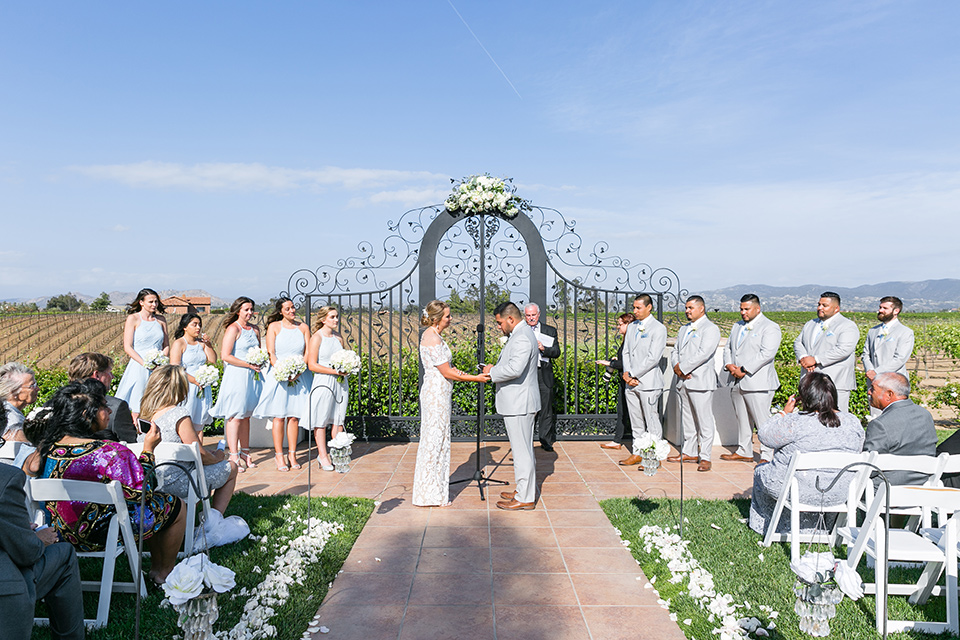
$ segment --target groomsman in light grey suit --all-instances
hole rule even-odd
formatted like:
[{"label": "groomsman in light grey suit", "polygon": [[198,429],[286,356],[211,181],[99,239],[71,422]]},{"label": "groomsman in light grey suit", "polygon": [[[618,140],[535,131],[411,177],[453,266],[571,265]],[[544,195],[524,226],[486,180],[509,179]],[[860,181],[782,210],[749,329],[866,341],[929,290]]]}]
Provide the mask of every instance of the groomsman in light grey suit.
[{"label": "groomsman in light grey suit", "polygon": [[531,510],[535,508],[536,496],[536,474],[532,440],[535,416],[541,407],[538,377],[539,351],[536,338],[532,328],[525,323],[518,307],[511,302],[504,302],[495,309],[496,322],[508,339],[502,350],[496,365],[486,365],[483,372],[489,374],[492,382],[496,383],[496,409],[503,416],[513,455],[516,487],[516,492],[503,492],[496,507],[507,510]]},{"label": "groomsman in light grey suit", "polygon": [[[633,300],[633,314],[638,319],[627,326],[622,354],[623,378],[626,384],[625,396],[635,443],[639,435],[645,431],[658,438],[662,438],[662,425],[658,410],[658,402],[664,386],[660,363],[666,343],[667,332],[664,326],[652,315],[653,307],[652,297],[647,294],[640,294]],[[640,451],[635,448],[631,456],[618,463],[623,466],[639,465],[641,461]]]},{"label": "groomsman in light grey suit", "polygon": [[855,365],[855,351],[860,335],[859,330],[854,322],[840,315],[840,295],[829,291],[821,294],[817,308],[818,319],[807,321],[794,343],[795,353],[801,368],[801,379],[806,372],[820,371],[831,378],[838,392],[838,407],[840,411],[848,412],[851,392],[856,386],[854,369]]},{"label": "groomsman in light grey suit", "polygon": [[[865,340],[862,361],[866,377],[872,382],[879,374],[891,372],[899,373],[909,380],[906,364],[913,352],[915,339],[913,330],[900,323],[898,317],[903,307],[902,300],[893,296],[887,296],[880,299],[877,317],[880,323],[869,330]],[[881,410],[871,405],[870,411],[872,417],[880,416]]]},{"label": "groomsman in light grey suit", "polygon": [[678,397],[681,403],[681,414],[683,441],[680,454],[666,458],[672,462],[699,461],[698,471],[705,472],[712,469],[711,455],[716,428],[712,405],[713,394],[718,386],[718,378],[714,362],[721,335],[718,327],[706,317],[704,298],[695,295],[688,298],[685,307],[685,313],[689,323],[681,327],[670,359],[677,378]]},{"label": "groomsman in light grey suit", "polygon": [[[759,297],[754,294],[746,294],[741,298],[740,305],[741,320],[733,326],[723,352],[725,385],[732,387],[731,396],[739,426],[739,436],[737,452],[720,455],[723,460],[753,461],[753,430],[768,419],[774,394],[780,383],[773,362],[781,342],[782,334],[780,327],[763,315]],[[772,448],[761,444],[760,462],[772,461]]]}]

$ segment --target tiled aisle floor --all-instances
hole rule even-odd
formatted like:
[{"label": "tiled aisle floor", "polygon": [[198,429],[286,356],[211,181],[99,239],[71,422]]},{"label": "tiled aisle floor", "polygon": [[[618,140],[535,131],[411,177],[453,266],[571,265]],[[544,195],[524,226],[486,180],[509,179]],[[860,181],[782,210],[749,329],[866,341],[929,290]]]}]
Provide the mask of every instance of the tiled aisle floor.
[{"label": "tiled aisle floor", "polygon": [[[651,590],[642,588],[646,580],[596,501],[615,496],[679,496],[679,465],[667,463],[650,479],[634,467],[622,468],[615,463],[628,452],[602,450],[596,442],[560,442],[552,455],[535,447],[541,494],[535,511],[503,512],[494,506],[501,490],[512,490],[513,476],[508,443],[484,443],[481,456],[489,476],[511,482],[510,488],[490,484],[486,502],[480,500],[476,483],[453,485],[453,504],[446,508],[416,508],[409,503],[417,444],[355,443],[353,466],[347,475],[312,470],[313,495],[353,495],[374,498],[380,502],[320,609],[320,623],[331,631],[316,638],[374,640],[455,638],[513,640],[684,638],[680,630],[656,602]],[[720,462],[717,447],[713,472],[697,473],[695,465],[684,465],[684,497],[726,498],[749,494],[753,464]],[[251,493],[307,493],[307,470],[277,473],[269,450],[254,454],[259,467],[242,474],[238,488]],[[476,465],[475,444],[453,443],[451,472],[454,479],[471,477]]]}]

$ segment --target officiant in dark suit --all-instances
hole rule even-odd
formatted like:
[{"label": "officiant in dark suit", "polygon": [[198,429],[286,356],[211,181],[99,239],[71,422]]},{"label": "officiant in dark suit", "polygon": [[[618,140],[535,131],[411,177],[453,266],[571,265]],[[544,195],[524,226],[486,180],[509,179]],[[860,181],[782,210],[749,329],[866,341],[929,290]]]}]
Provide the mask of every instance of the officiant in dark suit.
[{"label": "officiant in dark suit", "polygon": [[553,452],[556,439],[556,417],[553,406],[554,394],[554,374],[552,366],[552,360],[560,356],[561,352],[558,342],[556,328],[540,322],[540,309],[536,303],[530,303],[524,309],[525,323],[532,328],[537,338],[539,353],[538,380],[541,398],[541,409],[537,414],[535,422],[541,446],[544,451]]}]

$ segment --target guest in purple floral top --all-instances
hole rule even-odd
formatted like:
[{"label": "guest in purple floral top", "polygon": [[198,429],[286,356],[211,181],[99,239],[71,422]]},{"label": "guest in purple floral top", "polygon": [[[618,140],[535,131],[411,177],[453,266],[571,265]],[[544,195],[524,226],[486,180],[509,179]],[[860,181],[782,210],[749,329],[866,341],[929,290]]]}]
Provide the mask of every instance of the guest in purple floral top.
[{"label": "guest in purple floral top", "polygon": [[[105,482],[116,480],[122,485],[135,535],[139,535],[142,514],[145,542],[152,555],[152,567],[148,577],[161,584],[175,564],[185,530],[185,517],[178,498],[154,490],[154,449],[161,439],[159,431],[155,425],[145,437],[143,452],[139,459],[128,449],[119,443],[92,439],[93,432],[106,428],[110,413],[105,401],[105,387],[96,380],[69,383],[56,393],[47,405],[48,410],[25,425],[25,434],[38,450],[26,462],[25,471],[38,477]],[[62,539],[70,542],[80,551],[103,550],[109,521],[114,512],[112,507],[82,502],[60,501],[45,504],[52,524]],[[145,508],[141,515],[140,498],[145,497]]]}]

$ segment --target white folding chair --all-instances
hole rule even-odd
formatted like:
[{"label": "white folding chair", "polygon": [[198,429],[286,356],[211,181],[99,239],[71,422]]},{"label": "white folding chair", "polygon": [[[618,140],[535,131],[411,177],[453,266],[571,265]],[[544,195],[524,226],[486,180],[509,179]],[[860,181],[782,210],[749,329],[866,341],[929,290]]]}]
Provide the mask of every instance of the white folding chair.
[{"label": "white folding chair", "polygon": [[[800,534],[800,512],[827,512],[839,514],[838,521],[852,518],[855,514],[856,505],[870,470],[866,467],[849,470],[851,478],[845,503],[833,505],[807,504],[800,502],[800,488],[798,472],[810,470],[831,469],[839,470],[850,464],[869,461],[873,454],[866,452],[857,453],[836,451],[793,453],[784,482],[784,486],[767,526],[762,545],[768,547],[775,541],[790,543],[791,562],[799,562],[801,543],[816,543],[834,544],[836,537],[835,532],[817,532],[810,534]],[[790,533],[780,533],[776,531],[784,509],[790,509]],[[821,487],[825,488],[834,478],[835,472],[825,472],[819,475]]]},{"label": "white folding chair", "polygon": [[[82,581],[82,590],[99,591],[96,619],[85,619],[85,625],[95,628],[107,625],[112,592],[136,593],[136,582],[122,583],[114,581],[116,557],[125,553],[134,581],[138,578],[141,569],[136,544],[122,487],[116,480],[106,483],[87,481],[55,479],[29,479],[24,487],[34,513],[44,508],[42,503],[50,501],[73,501],[94,503],[113,506],[116,514],[110,518],[104,552],[77,552],[77,556],[103,559],[102,578],[98,581]],[[140,579],[140,593],[142,597],[147,596],[143,578]],[[48,619],[37,619],[38,624],[48,624]]]},{"label": "white folding chair", "polygon": [[[200,445],[197,441],[191,445],[180,443],[160,442],[153,451],[157,463],[165,462],[194,463],[194,469],[190,474],[199,489],[199,496],[195,491],[192,483],[189,483],[188,495],[185,500],[187,528],[185,532],[183,551],[184,555],[190,555],[200,542],[197,535],[198,529],[196,524],[197,504],[200,502],[205,522],[209,516],[210,508],[209,498],[210,494],[206,481],[201,455]],[[132,443],[126,446],[138,456],[142,453],[143,443]]]},{"label": "white folding chair", "polygon": [[[885,511],[886,485],[881,485],[869,505],[864,523],[861,527],[842,527],[837,533],[851,548],[847,561],[849,567],[856,569],[864,553],[876,560],[876,582],[865,584],[865,592],[876,594],[876,628],[881,633],[886,620],[888,633],[915,630],[930,633],[941,633],[948,631],[955,635],[960,634],[960,617],[958,613],[957,568],[957,550],[959,519],[953,516],[946,522],[940,546],[918,534],[906,529],[887,528],[882,517]],[[890,487],[890,511],[905,507],[918,508],[926,512],[937,510],[953,513],[960,509],[960,489],[906,485]],[[908,595],[910,604],[923,605],[931,595],[946,595],[947,622],[888,620],[887,599],[889,594]],[[886,569],[889,563],[894,561],[924,563],[924,569],[917,584],[889,584]],[[946,571],[945,588],[936,584],[940,575]],[[889,555],[885,551],[885,531],[889,533]]]},{"label": "white folding chair", "polygon": [[[884,454],[880,453],[873,457],[872,462],[883,472],[907,471],[926,475],[926,479],[922,485],[908,485],[935,487],[940,485],[940,478],[950,456],[945,453],[938,456]],[[916,532],[921,526],[927,528],[931,527],[930,510],[923,510],[918,507],[904,506],[891,509],[891,515],[907,516],[908,520],[905,528]],[[866,485],[858,508],[865,512],[872,500],[875,486],[872,479]]]},{"label": "white folding chair", "polygon": [[2,446],[0,446],[0,463],[13,465],[20,448],[24,443],[20,442],[20,441],[6,440]]}]

